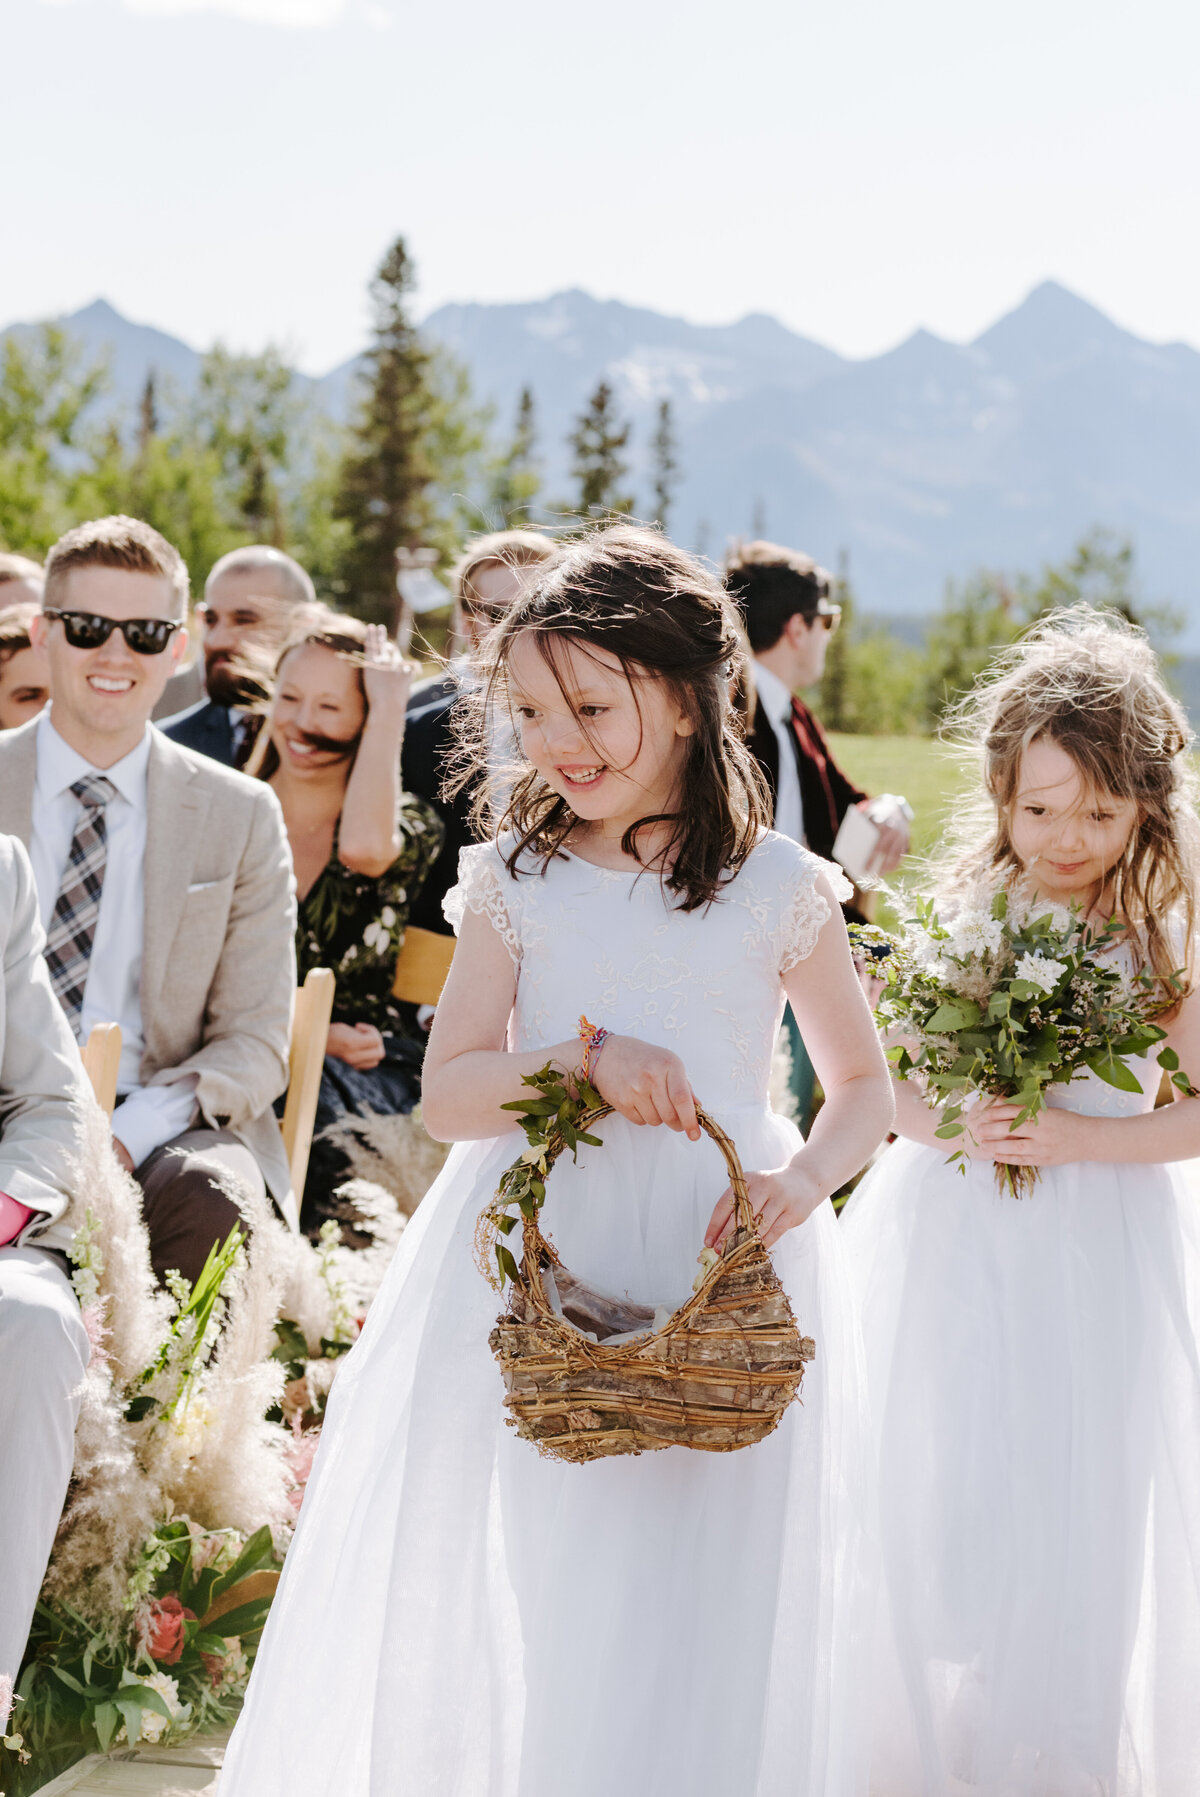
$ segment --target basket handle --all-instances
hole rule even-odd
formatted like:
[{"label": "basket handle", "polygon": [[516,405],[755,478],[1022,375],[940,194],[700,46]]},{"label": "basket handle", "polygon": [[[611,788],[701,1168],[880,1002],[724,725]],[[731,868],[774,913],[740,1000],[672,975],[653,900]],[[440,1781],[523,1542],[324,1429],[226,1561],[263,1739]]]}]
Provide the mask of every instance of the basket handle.
[{"label": "basket handle", "polygon": [[[696,1116],[702,1129],[718,1147],[725,1161],[735,1202],[735,1212],[740,1226],[753,1236],[758,1236],[757,1221],[750,1206],[745,1175],[733,1141],[723,1129],[697,1103]],[[614,1112],[614,1107],[605,1103],[583,1114],[575,1125],[578,1132],[584,1132]],[[547,1149],[547,1173],[552,1169],[565,1145],[560,1132]]]}]

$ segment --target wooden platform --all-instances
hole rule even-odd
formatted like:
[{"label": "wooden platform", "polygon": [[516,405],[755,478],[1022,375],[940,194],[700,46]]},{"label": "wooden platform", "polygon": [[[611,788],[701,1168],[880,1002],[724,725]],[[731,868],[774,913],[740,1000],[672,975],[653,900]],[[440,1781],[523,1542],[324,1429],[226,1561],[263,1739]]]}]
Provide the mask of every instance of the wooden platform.
[{"label": "wooden platform", "polygon": [[118,1749],[107,1755],[90,1755],[41,1788],[36,1797],[201,1797],[215,1797],[219,1772],[230,1731],[200,1736],[178,1748],[143,1747],[135,1750]]}]

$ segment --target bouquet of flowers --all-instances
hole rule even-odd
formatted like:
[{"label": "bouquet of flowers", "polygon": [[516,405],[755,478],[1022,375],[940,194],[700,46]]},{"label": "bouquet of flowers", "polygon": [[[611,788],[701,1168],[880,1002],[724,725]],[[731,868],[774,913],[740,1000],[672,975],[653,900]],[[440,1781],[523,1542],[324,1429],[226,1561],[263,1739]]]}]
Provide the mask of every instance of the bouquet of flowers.
[{"label": "bouquet of flowers", "polygon": [[[1126,933],[1116,919],[1099,928],[1086,922],[1077,907],[1041,909],[1002,889],[982,905],[966,905],[942,919],[931,901],[921,902],[896,937],[871,927],[857,926],[852,934],[876,959],[884,986],[876,1016],[892,1043],[886,1052],[898,1078],[921,1080],[930,1106],[942,1114],[936,1136],[951,1142],[964,1134],[963,1108],[976,1096],[1004,1098],[1021,1107],[1012,1128],[1034,1118],[1044,1107],[1047,1087],[1067,1083],[1085,1068],[1120,1091],[1143,1091],[1127,1059],[1149,1054],[1167,1033],[1155,1019],[1172,1009],[1184,991],[1182,975],[1127,974],[1109,953]],[[1017,1197],[1031,1192],[1038,1178],[1037,1168],[996,1164],[997,1184]],[[1156,1061],[1189,1096],[1195,1093],[1173,1050],[1163,1046]],[[961,1147],[949,1157],[965,1171],[966,1156]]]}]

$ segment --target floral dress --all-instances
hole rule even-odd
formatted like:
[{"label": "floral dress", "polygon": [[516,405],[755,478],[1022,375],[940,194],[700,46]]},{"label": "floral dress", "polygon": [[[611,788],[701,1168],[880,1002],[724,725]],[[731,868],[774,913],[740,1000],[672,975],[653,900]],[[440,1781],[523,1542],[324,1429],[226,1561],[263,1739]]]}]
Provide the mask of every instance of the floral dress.
[{"label": "floral dress", "polygon": [[336,977],[332,1019],[335,1023],[374,1025],[383,1035],[385,1056],[374,1068],[356,1068],[332,1055],[325,1058],[301,1213],[305,1231],[316,1232],[327,1216],[343,1217],[333,1193],[350,1175],[349,1156],[337,1139],[351,1119],[410,1111],[420,1096],[420,1071],[425,1039],[412,1006],[400,1004],[392,995],[392,986],[413,900],[441,848],[444,827],[433,807],[413,794],[402,793],[398,818],[401,849],[384,875],[372,877],[350,869],[339,858],[337,829],[330,860],[299,905],[296,936],[298,975],[301,983],[313,967],[331,967]]}]

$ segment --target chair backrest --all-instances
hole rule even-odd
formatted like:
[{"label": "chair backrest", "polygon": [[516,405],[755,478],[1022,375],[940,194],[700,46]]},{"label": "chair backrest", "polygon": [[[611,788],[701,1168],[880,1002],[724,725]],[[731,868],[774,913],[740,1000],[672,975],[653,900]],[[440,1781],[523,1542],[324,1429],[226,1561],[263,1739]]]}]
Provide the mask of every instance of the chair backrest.
[{"label": "chair backrest", "polygon": [[331,969],[312,968],[297,993],[293,1019],[287,1096],[281,1128],[297,1205],[301,1202],[310,1152],[336,979]]},{"label": "chair backrest", "polygon": [[116,1022],[94,1025],[81,1052],[81,1057],[98,1103],[111,1119],[115,1108],[122,1039],[121,1027]]},{"label": "chair backrest", "polygon": [[455,938],[410,925],[406,931],[396,967],[392,990],[393,996],[401,1001],[419,1005],[437,1005],[448,975],[455,947]]}]

